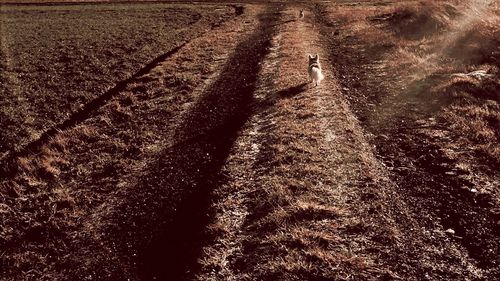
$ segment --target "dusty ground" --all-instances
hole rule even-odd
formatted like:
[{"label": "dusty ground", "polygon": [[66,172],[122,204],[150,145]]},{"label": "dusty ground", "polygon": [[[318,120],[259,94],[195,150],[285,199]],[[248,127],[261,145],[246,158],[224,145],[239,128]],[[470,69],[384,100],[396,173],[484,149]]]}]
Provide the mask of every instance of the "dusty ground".
[{"label": "dusty ground", "polygon": [[[499,193],[500,125],[499,92],[498,7],[454,2],[405,3],[341,1],[337,3],[235,4],[207,7],[207,13],[220,8],[232,12],[209,30],[191,37],[180,48],[159,50],[160,56],[114,86],[112,94],[104,93],[81,110],[53,123],[45,135],[2,159],[0,218],[1,277],[6,280],[404,280],[494,280],[500,273]],[[326,78],[318,88],[307,82],[307,57],[308,53],[319,53]],[[298,19],[298,9],[305,9],[305,19]],[[474,70],[484,70],[479,76],[467,75]]]}]

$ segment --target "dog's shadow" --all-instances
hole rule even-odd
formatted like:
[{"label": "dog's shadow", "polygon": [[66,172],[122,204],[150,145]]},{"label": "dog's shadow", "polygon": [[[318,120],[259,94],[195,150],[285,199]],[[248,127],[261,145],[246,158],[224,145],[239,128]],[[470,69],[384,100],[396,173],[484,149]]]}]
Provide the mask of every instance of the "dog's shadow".
[{"label": "dog's shadow", "polygon": [[275,105],[279,100],[292,98],[304,92],[309,88],[307,83],[302,83],[279,91],[270,93],[262,100],[259,101],[255,100],[254,106],[255,110],[260,111],[264,110]]},{"label": "dog's shadow", "polygon": [[286,89],[279,91],[275,94],[275,98],[279,99],[284,98],[290,98],[295,96],[307,90],[308,83],[305,82],[298,85],[290,87]]},{"label": "dog's shadow", "polygon": [[277,23],[271,26],[273,26],[273,27],[282,25],[292,22],[297,21],[297,19],[291,19],[287,20]]},{"label": "dog's shadow", "polygon": [[287,99],[292,98],[307,90],[309,87],[308,88],[308,83],[304,82],[304,83],[299,84],[279,91],[270,93],[263,100],[259,101],[256,102],[255,106],[261,110],[268,107],[272,106],[278,101],[282,99]]}]

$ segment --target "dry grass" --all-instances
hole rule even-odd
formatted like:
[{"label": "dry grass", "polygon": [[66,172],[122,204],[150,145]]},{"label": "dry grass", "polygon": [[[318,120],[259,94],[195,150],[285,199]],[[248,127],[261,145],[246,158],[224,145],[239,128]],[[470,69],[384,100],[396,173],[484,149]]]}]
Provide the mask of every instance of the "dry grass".
[{"label": "dry grass", "polygon": [[[500,36],[499,21],[499,7],[492,1],[429,1],[402,2],[398,4],[366,9],[362,6],[336,6],[336,8],[329,8],[327,13],[333,20],[330,24],[343,20],[350,25],[351,34],[363,34],[363,47],[360,51],[362,59],[368,58],[367,67],[379,70],[381,76],[389,79],[384,86],[391,90],[401,85],[404,89],[413,83],[425,81],[425,92],[419,94],[451,98],[453,104],[445,111],[450,112],[455,111],[455,117],[450,120],[451,125],[458,115],[463,115],[463,122],[483,111],[486,104],[494,113],[498,99],[498,70],[500,58],[499,41]],[[477,141],[474,136],[480,136],[494,146],[496,142],[493,137],[496,130],[496,118],[489,113],[483,117],[489,121],[478,121],[477,132],[471,133],[472,127],[460,126],[452,126],[459,134],[463,133],[472,137],[471,144]],[[488,79],[474,78],[455,78],[457,73],[465,74],[482,69],[487,73]],[[436,75],[443,79],[430,79]],[[353,44],[352,49],[361,48]],[[472,111],[465,115],[468,110]],[[462,108],[466,105],[467,109]]]},{"label": "dry grass", "polygon": [[443,111],[443,117],[453,131],[456,137],[460,142],[490,159],[491,163],[494,167],[500,165],[500,104],[500,82],[498,79],[498,73],[489,73],[497,78],[495,79],[487,78],[483,80],[478,80],[474,78],[455,78],[445,82],[438,88],[442,91],[437,90],[435,94],[450,95],[454,98],[454,103]]},{"label": "dry grass", "polygon": [[[331,40],[331,56],[346,97],[367,131],[374,134],[372,142],[381,160],[393,173],[398,182],[398,191],[419,223],[432,226],[437,220],[447,226],[461,231],[460,247],[467,249],[473,264],[477,262],[480,267],[467,272],[432,257],[434,268],[441,268],[443,272],[430,278],[435,280],[458,271],[463,276],[482,278],[498,274],[497,264],[489,262],[498,251],[498,237],[495,232],[495,212],[490,208],[498,202],[498,192],[493,186],[498,185],[498,70],[498,5],[491,1],[427,1],[413,2],[405,1],[400,3],[381,6],[362,16],[353,16],[350,21],[348,14],[362,8],[345,5],[334,8],[319,8],[317,14],[324,16],[323,34]],[[478,203],[467,187],[480,190],[483,203]],[[432,247],[441,248],[445,246],[426,242],[421,253],[432,252]],[[485,71],[487,78],[466,74],[477,70]],[[406,233],[412,242],[417,243],[418,238],[411,233]],[[342,14],[347,15],[344,22],[338,20]],[[465,262],[470,257],[456,257]],[[403,248],[410,243],[404,241]]]},{"label": "dry grass", "polygon": [[460,15],[459,9],[454,5],[448,2],[439,2],[430,0],[432,1],[425,1],[397,4],[392,12],[383,16],[389,23],[388,29],[398,36],[408,39],[416,40],[435,35],[437,33],[442,32],[448,28],[452,20]]},{"label": "dry grass", "polygon": [[[362,219],[367,209],[376,207],[380,202],[373,200],[362,207],[357,205],[363,192],[373,191],[361,183],[381,176],[372,169],[373,157],[360,136],[344,102],[326,59],[325,51],[320,45],[319,34],[313,28],[313,16],[307,13],[304,22],[294,21],[294,9],[287,9],[281,16],[278,34],[273,40],[272,52],[266,59],[260,76],[263,81],[272,78],[272,86],[265,83],[256,91],[265,93],[263,104],[257,104],[258,115],[250,122],[240,138],[244,140],[233,152],[228,161],[224,172],[230,180],[221,191],[214,207],[220,212],[214,228],[221,229],[217,242],[208,246],[201,260],[203,268],[202,280],[299,280],[321,280],[338,279],[375,280],[391,270],[382,268],[366,250],[367,246],[382,247],[379,243],[391,243],[395,239],[388,227],[377,214],[372,214],[370,218]],[[317,53],[323,58],[326,80],[320,87],[298,86],[307,81],[307,53]],[[256,154],[251,153],[253,145],[258,148]],[[383,233],[377,243],[376,233]],[[234,196],[240,200],[228,200]]]},{"label": "dry grass", "polygon": [[61,169],[68,165],[68,161],[64,159],[64,156],[68,151],[69,146],[77,145],[97,136],[97,132],[95,128],[87,126],[78,126],[73,129],[61,132],[56,135],[48,142],[41,147],[39,153],[17,158],[18,175],[25,180],[30,177],[34,177],[44,179],[54,179],[61,173]]},{"label": "dry grass", "polygon": [[[447,140],[466,150],[475,150],[499,163],[499,123],[498,54],[494,53],[498,29],[495,21],[476,22],[467,26],[478,32],[473,42],[460,34],[447,39],[445,30],[453,30],[458,3],[432,1],[430,6],[415,2],[398,5],[375,6],[370,3],[344,5],[330,4],[319,19],[307,13],[304,22],[295,21],[295,8],[280,14],[273,7],[268,10],[271,20],[263,26],[278,32],[269,51],[275,57],[263,59],[259,83],[255,93],[244,92],[256,98],[255,115],[246,126],[224,130],[210,131],[223,117],[233,122],[251,101],[241,99],[239,80],[234,81],[232,71],[247,63],[256,66],[259,61],[241,54],[256,50],[261,39],[241,41],[256,25],[256,11],[192,42],[148,73],[134,80],[79,125],[58,132],[34,153],[18,158],[15,178],[0,182],[0,247],[7,249],[2,255],[0,273],[11,279],[66,279],[70,276],[115,279],[136,278],[137,266],[158,271],[143,273],[149,277],[164,270],[166,258],[185,267],[176,255],[201,243],[197,232],[207,215],[214,211],[203,205],[212,200],[218,217],[205,230],[219,239],[206,247],[199,261],[203,269],[198,278],[204,280],[348,280],[415,279],[429,274],[429,279],[451,279],[458,276],[478,280],[493,269],[470,262],[468,241],[477,241],[486,258],[493,261],[495,238],[483,240],[492,228],[479,209],[473,209],[476,220],[451,213],[470,227],[458,237],[445,236],[441,230],[446,220],[428,210],[462,209],[464,199],[446,202],[434,188],[415,184],[417,196],[406,195],[415,182],[401,182],[403,195],[396,194],[387,174],[409,173],[419,162],[438,162],[432,157],[441,150],[407,146],[421,152],[422,157],[408,164],[404,155],[383,168],[373,154],[378,148],[367,142],[364,130],[350,111],[363,107],[377,126],[388,128],[411,110],[397,108],[392,102],[405,101],[410,83],[430,81],[413,92],[427,100],[451,101],[429,114],[446,128]],[[305,63],[307,52],[319,52],[322,58],[331,57],[331,64],[324,64],[327,80],[318,90],[302,85],[307,79]],[[26,72],[32,81],[40,75],[45,97],[66,87],[58,78],[43,80],[43,75]],[[168,229],[179,243],[162,238],[159,243],[150,237],[165,238],[156,231],[173,217],[182,230]],[[36,117],[18,115],[12,108],[26,106],[22,99],[8,101],[11,118],[35,125]],[[144,244],[160,243],[162,259],[138,257]],[[450,74],[484,69],[494,78],[480,79]],[[6,72],[9,92],[21,90],[17,78]],[[56,106],[42,110],[63,116],[70,111],[56,101]],[[477,55],[457,58],[457,53],[443,50],[464,48]],[[198,7],[181,7],[188,16],[174,24],[182,24]],[[93,76],[83,78],[88,85],[106,83]],[[393,136],[388,143],[396,144],[412,134]],[[115,46],[118,50],[134,44],[132,39]],[[230,56],[238,42],[243,42],[237,57]],[[484,206],[483,197],[474,197],[473,206]],[[163,46],[164,39],[140,46]],[[415,30],[413,37],[406,29],[418,29],[421,23],[426,32]],[[244,72],[237,77],[253,77],[258,72]],[[402,99],[384,100],[386,92]],[[191,204],[182,197],[200,196]],[[330,38],[339,38],[333,45],[323,45]],[[224,152],[218,155],[212,151],[222,145]],[[177,244],[171,252],[163,243]],[[148,5],[140,14],[147,15],[152,11]],[[178,267],[164,272],[181,272],[184,268]],[[152,33],[159,36],[166,31],[160,28]],[[422,133],[425,142],[436,141]],[[317,31],[327,27],[322,39]],[[175,209],[186,209],[180,217]],[[104,77],[114,77],[110,69]],[[388,115],[378,120],[380,111]],[[212,76],[222,70],[223,76]],[[34,129],[31,138],[39,134]]]},{"label": "dry grass", "polygon": [[[462,3],[450,1],[440,2],[434,0],[399,4],[372,18],[372,22],[381,29],[392,32],[394,37],[380,36],[386,44],[390,44],[393,48],[384,55],[387,70],[402,75],[402,81],[408,84],[426,80],[436,74],[443,78],[426,84],[427,94],[443,100],[451,99],[451,105],[445,109],[442,117],[461,140],[468,139],[467,144],[472,149],[477,148],[494,159],[498,159],[498,155],[494,155],[497,150],[498,136],[497,110],[499,99],[498,69],[500,61],[499,43],[500,31],[498,27],[500,22],[499,9],[492,3],[471,1]],[[487,74],[487,79],[469,77],[457,78],[456,73],[467,73],[483,69]],[[378,34],[367,28],[364,30],[371,34]]]}]

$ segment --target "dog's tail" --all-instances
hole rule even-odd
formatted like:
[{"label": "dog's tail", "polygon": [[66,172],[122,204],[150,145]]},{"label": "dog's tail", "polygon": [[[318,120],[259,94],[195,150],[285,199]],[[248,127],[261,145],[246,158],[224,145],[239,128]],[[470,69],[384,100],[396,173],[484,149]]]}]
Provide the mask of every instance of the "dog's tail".
[{"label": "dog's tail", "polygon": [[324,79],[324,75],[322,73],[321,69],[317,67],[312,67],[311,71],[313,79],[319,82]]}]

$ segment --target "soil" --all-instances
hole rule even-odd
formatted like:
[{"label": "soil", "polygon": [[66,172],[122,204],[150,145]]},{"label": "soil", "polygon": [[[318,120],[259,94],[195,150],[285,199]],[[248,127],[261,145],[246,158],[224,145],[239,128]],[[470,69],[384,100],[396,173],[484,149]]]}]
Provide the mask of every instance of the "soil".
[{"label": "soil", "polygon": [[[500,179],[496,163],[472,143],[457,137],[444,112],[456,103],[452,96],[429,96],[430,89],[443,78],[433,75],[409,84],[397,67],[387,63],[397,48],[379,25],[383,18],[365,22],[374,32],[368,35],[352,13],[347,18],[340,15],[359,8],[363,13],[379,5],[345,1],[338,3],[249,3],[230,6],[236,13],[172,51],[168,50],[135,74],[66,119],[4,161],[0,193],[0,273],[3,280],[494,280],[500,273],[499,193]],[[308,81],[307,54],[319,54],[325,79],[317,87]],[[304,19],[297,17],[301,9],[306,10]]]}]

